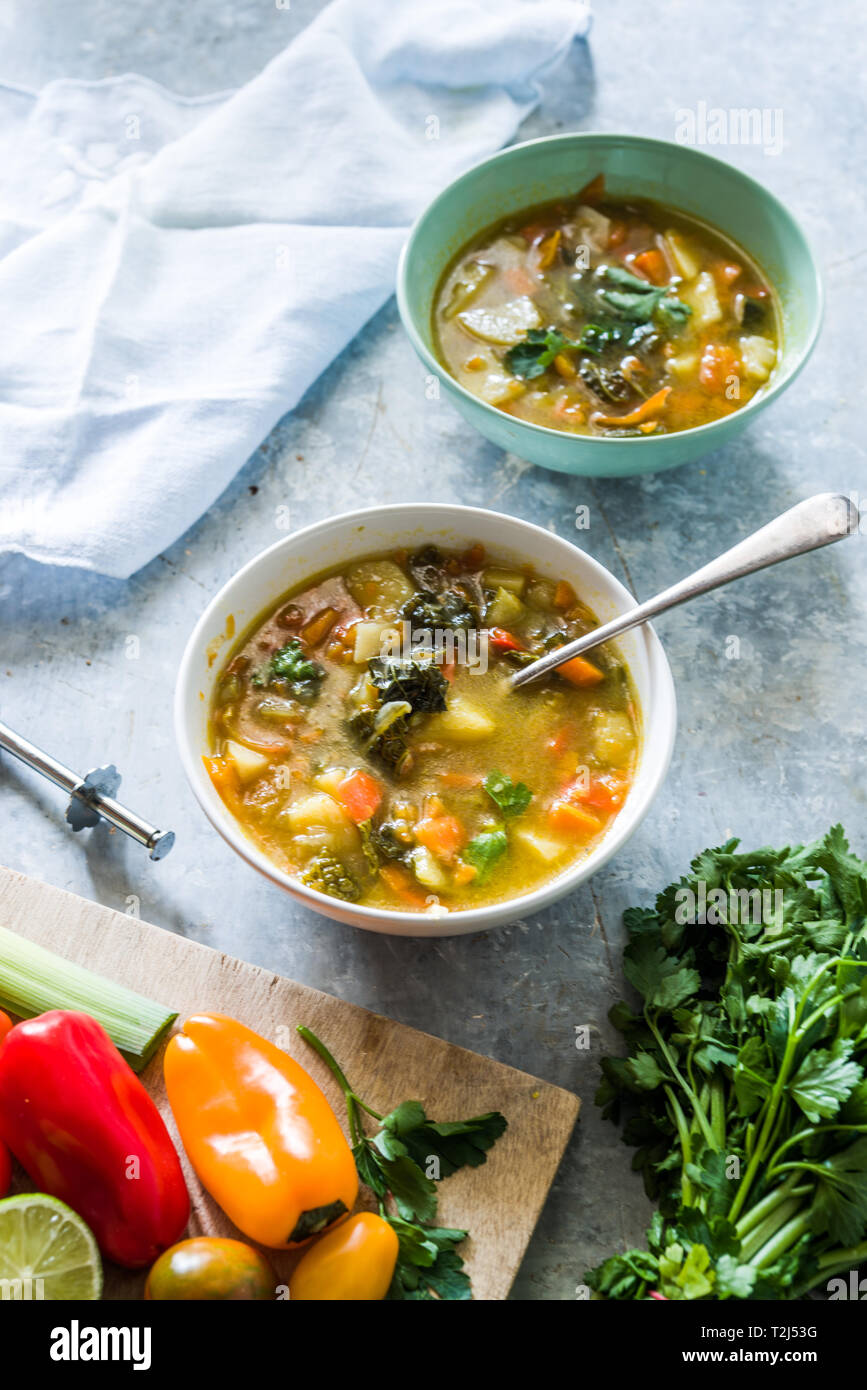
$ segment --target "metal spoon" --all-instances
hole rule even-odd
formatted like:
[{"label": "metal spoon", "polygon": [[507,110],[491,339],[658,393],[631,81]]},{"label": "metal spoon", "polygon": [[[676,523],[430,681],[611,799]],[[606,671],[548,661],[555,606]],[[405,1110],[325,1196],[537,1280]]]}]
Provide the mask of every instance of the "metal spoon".
[{"label": "metal spoon", "polygon": [[694,573],[609,622],[574,640],[559,647],[518,671],[510,680],[511,689],[520,687],[554,670],[563,663],[653,618],[660,613],[739,578],[793,557],[830,544],[857,532],[860,518],[857,506],[843,494],[824,493],[816,495],[794,506]]}]

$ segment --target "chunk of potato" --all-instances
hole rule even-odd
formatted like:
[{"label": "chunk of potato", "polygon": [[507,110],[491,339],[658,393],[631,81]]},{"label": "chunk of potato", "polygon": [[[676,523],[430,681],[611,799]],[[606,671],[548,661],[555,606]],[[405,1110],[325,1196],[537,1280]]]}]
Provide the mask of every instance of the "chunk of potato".
[{"label": "chunk of potato", "polygon": [[694,322],[696,327],[707,327],[719,321],[722,317],[722,311],[719,301],[713,276],[705,271],[700,273],[693,283],[683,292],[682,297],[692,308],[695,316]]},{"label": "chunk of potato", "polygon": [[667,359],[665,366],[668,373],[682,380],[696,373],[699,363],[698,355],[694,353],[682,353]]},{"label": "chunk of potato", "polygon": [[770,340],[758,335],[748,335],[740,338],[739,345],[744,374],[749,379],[761,382],[766,381],[776,363],[777,353],[775,346]]},{"label": "chunk of potato", "polygon": [[504,405],[524,394],[526,390],[525,384],[513,377],[499,370],[493,370],[488,372],[480,384],[476,393],[489,404],[495,406]]},{"label": "chunk of potato", "polygon": [[353,659],[356,664],[363,664],[373,657],[381,655],[383,650],[383,643],[393,634],[395,640],[399,640],[400,632],[391,623],[375,621],[362,621],[357,623],[353,629],[355,641]]},{"label": "chunk of potato", "polygon": [[496,307],[480,306],[466,310],[458,315],[458,320],[467,331],[480,340],[502,346],[511,346],[522,340],[528,329],[540,327],[542,322],[540,312],[534,301],[528,296],[521,296]]},{"label": "chunk of potato", "polygon": [[517,826],[511,832],[513,840],[528,849],[539,859],[546,863],[552,863],[562,856],[566,848],[564,843],[542,835],[525,827]]},{"label": "chunk of potato", "polygon": [[496,732],[496,726],[493,720],[480,708],[461,694],[451,694],[448,698],[448,706],[446,710],[431,716],[429,728],[432,738],[440,737],[449,741],[460,743],[480,741],[490,737]]},{"label": "chunk of potato", "polygon": [[358,562],[352,565],[347,572],[346,585],[351,595],[360,606],[365,607],[374,605],[382,611],[383,617],[393,617],[401,606],[415,592],[411,582],[396,563],[388,559],[378,559]]},{"label": "chunk of potato", "polygon": [[599,760],[610,765],[621,765],[628,759],[635,746],[635,733],[630,721],[625,714],[610,711],[600,712],[594,727],[594,750]]},{"label": "chunk of potato", "polygon": [[423,846],[415,847],[409,856],[416,879],[424,886],[434,890],[440,891],[448,886],[448,878],[430,850]]},{"label": "chunk of potato", "polygon": [[499,587],[496,592],[494,597],[486,609],[485,616],[485,621],[490,625],[508,628],[512,624],[519,622],[526,614],[526,608],[521,599],[505,588]]},{"label": "chunk of potato", "polygon": [[326,847],[336,854],[350,852],[358,846],[358,830],[338,802],[329,794],[321,791],[312,794],[285,808],[279,815],[280,826],[314,850]]},{"label": "chunk of potato", "polygon": [[270,764],[268,757],[247,748],[234,740],[227,740],[225,746],[225,754],[234,764],[242,783],[247,783],[255,779],[267,770]]},{"label": "chunk of potato", "polygon": [[686,237],[674,230],[667,230],[664,235],[664,242],[679,274],[686,280],[693,280],[698,274],[701,261]]}]

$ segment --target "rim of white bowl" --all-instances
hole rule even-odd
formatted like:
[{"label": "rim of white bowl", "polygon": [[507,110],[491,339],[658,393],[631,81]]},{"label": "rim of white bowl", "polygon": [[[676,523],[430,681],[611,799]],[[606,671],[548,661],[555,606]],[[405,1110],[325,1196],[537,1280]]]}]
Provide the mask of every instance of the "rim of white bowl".
[{"label": "rim of white bowl", "polygon": [[[197,707],[199,679],[194,677],[194,663],[207,649],[221,625],[217,614],[231,604],[231,591],[278,551],[307,546],[336,526],[378,522],[391,513],[417,512],[422,524],[425,513],[448,513],[463,521],[479,516],[499,518],[550,543],[553,539],[577,552],[603,587],[611,587],[624,612],[636,600],[605,566],[570,541],[512,514],[461,504],[426,502],[403,502],[339,513],[280,538],[241,566],[216,593],[198,619],[186,643],[177,674],[174,698],[175,735],[184,771],[195,797],[213,827],[238,855],[272,883],[328,918],[380,934],[430,937],[463,935],[485,930],[539,911],[567,895],[609,862],[643,821],[667,776],[676,737],[677,707],[674,681],[664,649],[652,625],[646,623],[632,631],[645,645],[650,696],[642,705],[642,743],[638,766],[651,765],[650,779],[639,800],[631,790],[623,809],[592,852],[532,892],[483,906],[438,914],[375,908],[341,901],[315,890],[278,868],[245,834],[208,779],[201,761],[204,751],[190,735],[187,713]],[[280,598],[279,592],[263,602],[262,611]]]},{"label": "rim of white bowl", "polygon": [[[423,224],[455,189],[470,183],[488,167],[505,159],[519,149],[594,140],[645,147],[676,149],[685,157],[714,165],[741,180],[750,190],[773,205],[804,244],[810,264],[816,299],[815,315],[805,335],[805,343],[787,375],[771,381],[734,414],[742,421],[762,410],[797,378],[814,352],[824,320],[825,294],[819,262],[811,241],[798,220],[783,201],[758,180],[727,161],[696,148],[649,136],[597,131],[575,131],[541,137],[507,146],[473,165],[443,188],[415,220],[400,253],[396,277],[396,298],[401,321],[415,351],[422,361],[443,383],[446,390],[479,407],[492,418],[500,418],[501,412],[462,385],[428,347],[416,325],[416,317],[410,307],[407,285],[408,266],[414,241]],[[673,439],[671,434],[640,436],[575,435],[576,447],[595,446],[641,446],[645,453],[662,450]],[[514,416],[510,420],[531,434],[562,439],[565,432]],[[676,432],[677,437],[705,435],[733,419],[731,414]],[[761,269],[762,265],[749,247],[743,247]],[[787,346],[783,340],[782,351],[785,360]]]}]

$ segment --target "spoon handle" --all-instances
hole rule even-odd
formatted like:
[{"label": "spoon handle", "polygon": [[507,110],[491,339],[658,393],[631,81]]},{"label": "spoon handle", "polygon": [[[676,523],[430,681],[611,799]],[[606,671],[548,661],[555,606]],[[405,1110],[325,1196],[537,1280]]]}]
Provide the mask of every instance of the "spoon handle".
[{"label": "spoon handle", "polygon": [[844,494],[823,493],[814,496],[794,506],[701,568],[655,596],[596,629],[556,649],[518,671],[511,679],[511,687],[516,688],[536,679],[567,661],[684,602],[739,578],[793,557],[830,544],[857,532],[860,518],[857,506]]}]

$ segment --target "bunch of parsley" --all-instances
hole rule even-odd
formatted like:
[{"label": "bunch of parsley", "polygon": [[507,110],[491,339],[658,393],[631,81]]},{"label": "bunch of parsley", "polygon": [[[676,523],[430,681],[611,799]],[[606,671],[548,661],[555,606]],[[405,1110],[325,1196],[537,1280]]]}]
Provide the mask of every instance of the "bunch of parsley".
[{"label": "bunch of parsley", "polygon": [[[469,1235],[465,1230],[435,1226],[438,1203],[437,1183],[466,1166],[475,1167],[485,1164],[487,1152],[507,1128],[507,1120],[497,1111],[459,1121],[442,1123],[429,1120],[419,1100],[405,1101],[387,1115],[378,1114],[356,1094],[335,1058],[310,1029],[300,1025],[297,1031],[324,1061],[344,1093],[353,1152],[360,1180],[376,1195],[380,1213],[398,1235],[399,1251],[392,1284],[386,1296],[390,1300],[432,1301],[437,1300],[455,1301],[472,1299],[471,1285],[456,1247]],[[364,1132],[363,1113],[371,1117],[379,1127],[372,1138]]]},{"label": "bunch of parsley", "polygon": [[[840,825],[807,846],[737,853],[737,839],[697,856],[688,876],[661,892],[653,910],[631,909],[624,916],[630,939],[623,959],[626,976],[644,1001],[639,1013],[619,1003],[609,1015],[629,1046],[627,1058],[605,1057],[598,1100],[607,1116],[620,1122],[649,1195],[657,1204],[646,1248],[612,1256],[586,1277],[596,1292],[611,1299],[794,1299],[867,1260],[867,864],[852,854]],[[694,913],[690,905],[705,902],[708,910]]]}]

